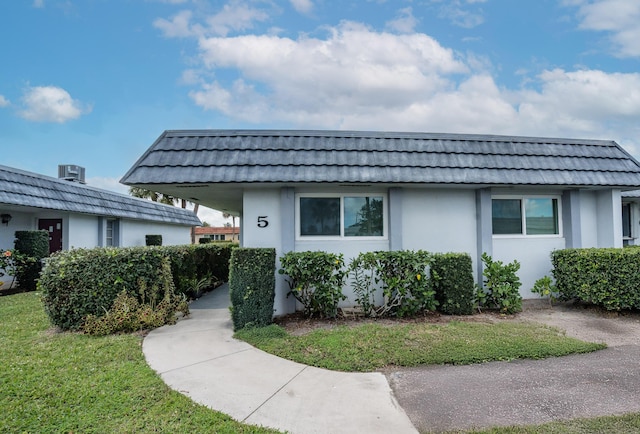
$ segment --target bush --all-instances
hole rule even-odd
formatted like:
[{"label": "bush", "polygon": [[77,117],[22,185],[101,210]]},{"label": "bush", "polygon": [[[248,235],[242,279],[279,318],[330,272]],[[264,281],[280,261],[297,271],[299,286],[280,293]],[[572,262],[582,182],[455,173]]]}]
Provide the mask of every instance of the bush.
[{"label": "bush", "polygon": [[197,297],[199,290],[205,290],[217,282],[224,282],[229,280],[229,261],[232,249],[237,246],[231,245],[204,244],[206,245],[192,245],[170,246],[161,247],[160,251],[170,258],[173,277],[177,292],[186,294],[190,298]]},{"label": "bush", "polygon": [[349,273],[351,277],[351,283],[355,296],[355,300],[365,317],[372,317],[379,316],[384,307],[376,306],[375,294],[378,290],[378,281],[376,271],[378,267],[377,256],[377,252],[365,252],[352,259],[349,265]]},{"label": "bush", "polygon": [[327,318],[333,318],[337,316],[339,302],[347,298],[342,292],[342,288],[345,282],[346,274],[344,267],[343,255],[321,252],[305,251],[307,252],[289,252],[280,258],[281,266],[279,273],[288,276],[287,280],[290,290],[287,296],[292,295],[303,305],[305,315],[312,317],[316,315]]},{"label": "bush", "polygon": [[248,327],[260,327],[272,324],[275,294],[275,249],[269,248],[235,248],[231,254],[229,277],[229,286],[231,303],[230,307],[234,330],[238,330]]},{"label": "bush", "polygon": [[135,297],[128,294],[126,290],[122,290],[115,299],[112,306],[103,316],[87,315],[83,324],[82,329],[89,334],[102,336],[121,332],[125,333],[155,328],[168,324],[173,324],[177,321],[176,312],[180,311],[186,317],[189,313],[189,309],[186,296],[176,296],[174,288],[168,259],[164,258],[162,265],[161,279],[164,295],[159,302],[155,298],[160,292],[156,287],[148,292],[144,281],[140,281],[139,296],[141,302]]},{"label": "bush", "polygon": [[551,259],[553,266],[553,275],[556,281],[556,287],[560,298],[565,300],[576,299],[589,303],[595,304],[609,310],[640,309],[640,289],[637,284],[640,280],[640,249],[636,248],[617,249],[613,248],[590,248],[586,249],[565,249],[552,252]]},{"label": "bush", "polygon": [[[366,315],[373,316],[380,316],[391,315],[400,317],[412,315],[424,310],[431,311],[436,309],[437,303],[429,275],[429,268],[431,261],[431,255],[424,251],[385,251],[362,253],[351,262],[349,269],[352,276],[352,283],[357,300]],[[382,306],[374,306],[374,294],[379,286],[381,287],[384,299]]]},{"label": "bush", "polygon": [[500,261],[493,261],[492,257],[483,252],[481,257],[484,264],[483,277],[484,275],[484,288],[478,288],[476,294],[479,307],[487,307],[491,309],[498,309],[501,313],[511,314],[522,311],[522,298],[519,292],[521,283],[516,273],[520,267],[520,263],[515,260],[512,263],[505,265]]},{"label": "bush", "polygon": [[382,283],[385,304],[381,313],[401,317],[412,315],[424,310],[429,311],[435,310],[438,303],[435,298],[435,292],[430,281],[428,268],[431,262],[431,254],[422,250],[416,251],[389,251],[377,252],[377,277],[376,281]]},{"label": "bush", "polygon": [[559,294],[557,288],[554,284],[552,278],[548,276],[544,276],[535,282],[531,292],[537,294],[541,297],[548,297],[550,304],[559,299]]},{"label": "bush", "polygon": [[140,247],[131,248],[110,248],[78,249],[56,252],[47,259],[37,287],[42,291],[45,309],[52,323],[65,330],[75,330],[81,328],[86,315],[103,316],[111,307],[118,294],[124,290],[128,294],[137,298],[141,302],[145,302],[140,297],[140,289],[142,284],[158,292],[144,295],[150,300],[159,300],[163,298],[165,285],[162,279],[167,277],[163,270],[164,262],[168,260],[160,248]]},{"label": "bush", "polygon": [[147,234],[149,235],[145,235],[145,240],[146,246],[161,246],[162,244],[162,235],[157,234]]},{"label": "bush", "polygon": [[437,301],[439,302],[438,310],[445,314],[456,315],[468,315],[473,313],[474,302],[473,304],[475,286],[473,276],[472,262],[471,257],[467,254],[447,253],[445,254],[435,254],[432,260],[430,268],[430,272]]},{"label": "bush", "polygon": [[37,230],[33,231],[15,231],[15,258],[16,264],[15,277],[17,278],[20,288],[27,290],[35,290],[37,285],[38,278],[42,269],[41,260],[49,255],[49,232],[42,230]]}]

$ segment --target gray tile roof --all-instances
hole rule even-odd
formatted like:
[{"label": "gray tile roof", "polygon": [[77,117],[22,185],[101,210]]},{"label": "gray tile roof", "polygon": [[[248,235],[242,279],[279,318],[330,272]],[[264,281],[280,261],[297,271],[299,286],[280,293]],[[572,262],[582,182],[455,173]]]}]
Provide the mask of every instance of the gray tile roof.
[{"label": "gray tile roof", "polygon": [[204,130],[200,131],[165,131],[120,181],[128,185],[251,183],[351,183],[428,184],[580,186],[630,188],[640,188],[640,164],[614,141],[560,139],[481,135],[337,131]]},{"label": "gray tile roof", "polygon": [[59,179],[0,165],[0,205],[6,204],[110,217],[142,220],[192,226],[201,225],[200,219],[191,211],[180,208],[156,203],[146,200],[95,188],[78,183]]}]

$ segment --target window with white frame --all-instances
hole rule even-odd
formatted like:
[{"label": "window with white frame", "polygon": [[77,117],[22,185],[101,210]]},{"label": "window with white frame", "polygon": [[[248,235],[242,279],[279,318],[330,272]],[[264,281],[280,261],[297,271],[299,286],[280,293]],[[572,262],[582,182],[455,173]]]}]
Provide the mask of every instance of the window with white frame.
[{"label": "window with white frame", "polygon": [[503,197],[493,197],[492,202],[492,226],[494,235],[525,235],[529,236],[546,235],[560,235],[559,197],[535,196],[505,196]]},{"label": "window with white frame", "polygon": [[117,235],[118,229],[117,220],[113,219],[107,219],[106,224],[106,241],[105,245],[110,247],[114,247],[118,245],[117,242]]},{"label": "window with white frame", "polygon": [[346,194],[344,195],[301,195],[298,199],[298,214],[299,236],[304,237],[383,237],[385,224],[384,195],[366,195]]}]

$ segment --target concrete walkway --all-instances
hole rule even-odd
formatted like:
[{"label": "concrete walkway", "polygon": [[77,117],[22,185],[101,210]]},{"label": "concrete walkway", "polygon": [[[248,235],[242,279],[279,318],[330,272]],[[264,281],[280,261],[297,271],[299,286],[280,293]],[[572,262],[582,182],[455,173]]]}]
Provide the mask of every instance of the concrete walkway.
[{"label": "concrete walkway", "polygon": [[232,337],[233,333],[229,310],[228,288],[223,286],[190,304],[191,315],[174,325],[162,327],[151,332],[143,341],[143,351],[148,363],[170,387],[211,408],[222,412],[241,422],[275,428],[292,433],[390,433],[400,434],[417,432],[405,412],[398,404],[384,375],[380,373],[342,373],[311,367],[272,356]]},{"label": "concrete walkway", "polygon": [[553,324],[567,330],[567,334],[586,340],[608,342],[611,348],[593,353],[540,360],[522,360],[461,366],[428,366],[387,371],[388,381],[382,373],[344,373],[325,370],[288,361],[268,354],[232,337],[228,289],[221,287],[191,304],[191,315],[175,324],[154,330],[144,339],[143,350],[149,364],[169,386],[198,402],[229,415],[238,421],[275,428],[293,433],[395,433],[435,432],[506,425],[527,425],[574,418],[640,412],[640,318],[604,318],[560,308],[524,313],[523,319]]}]

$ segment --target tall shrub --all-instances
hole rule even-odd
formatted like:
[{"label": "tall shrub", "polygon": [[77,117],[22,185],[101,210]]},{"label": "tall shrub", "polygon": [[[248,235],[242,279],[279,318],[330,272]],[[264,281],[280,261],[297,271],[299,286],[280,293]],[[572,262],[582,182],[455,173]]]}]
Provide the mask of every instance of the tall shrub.
[{"label": "tall shrub", "polygon": [[234,330],[239,330],[246,327],[256,327],[265,326],[271,323],[273,318],[275,291],[275,248],[236,248],[231,252],[229,279],[229,286],[231,303],[230,307]]},{"label": "tall shrub", "polygon": [[[351,261],[349,269],[351,274],[356,300],[367,316],[380,316],[391,315],[400,317],[413,315],[421,311],[434,311],[438,303],[435,298],[435,294],[429,275],[429,269],[432,257],[430,253],[421,250],[417,251],[402,250],[404,251],[383,251],[362,253]],[[375,306],[375,292],[381,289],[384,303],[380,306]]]},{"label": "tall shrub", "polygon": [[467,254],[457,253],[447,253],[443,254],[435,254],[431,263],[430,271],[434,289],[436,294],[436,299],[439,303],[438,310],[446,314],[455,315],[468,315],[473,313],[475,284],[474,283],[471,257]]},{"label": "tall shrub", "polygon": [[347,298],[342,291],[346,276],[344,265],[343,255],[317,251],[305,251],[303,252],[289,252],[279,259],[282,267],[278,273],[286,275],[290,290],[287,296],[292,295],[303,305],[304,313],[310,317],[317,315],[321,317],[333,318],[337,315],[339,302]]},{"label": "tall shrub", "polygon": [[[41,291],[45,309],[52,323],[66,330],[80,328],[86,316],[90,314],[99,317],[105,314],[111,307],[118,294],[122,291],[136,297],[143,303],[163,299],[166,285],[162,280],[167,259],[160,248],[134,247],[132,248],[109,248],[79,249],[57,252],[48,258],[38,283],[38,287]],[[141,286],[157,292],[144,294],[144,300],[140,293]]]},{"label": "tall shrub", "polygon": [[561,299],[576,299],[595,304],[609,310],[640,309],[640,289],[638,285],[640,281],[640,249],[636,248],[617,249],[613,248],[587,248],[583,249],[567,249],[552,251],[551,260],[554,268],[552,272],[556,282],[556,288]]},{"label": "tall shrub", "polygon": [[28,290],[35,290],[37,281],[42,268],[41,260],[45,258],[49,255],[49,232],[42,230],[37,230],[33,231],[15,231],[15,244],[16,261],[17,265],[16,270],[16,275],[20,288]]}]

